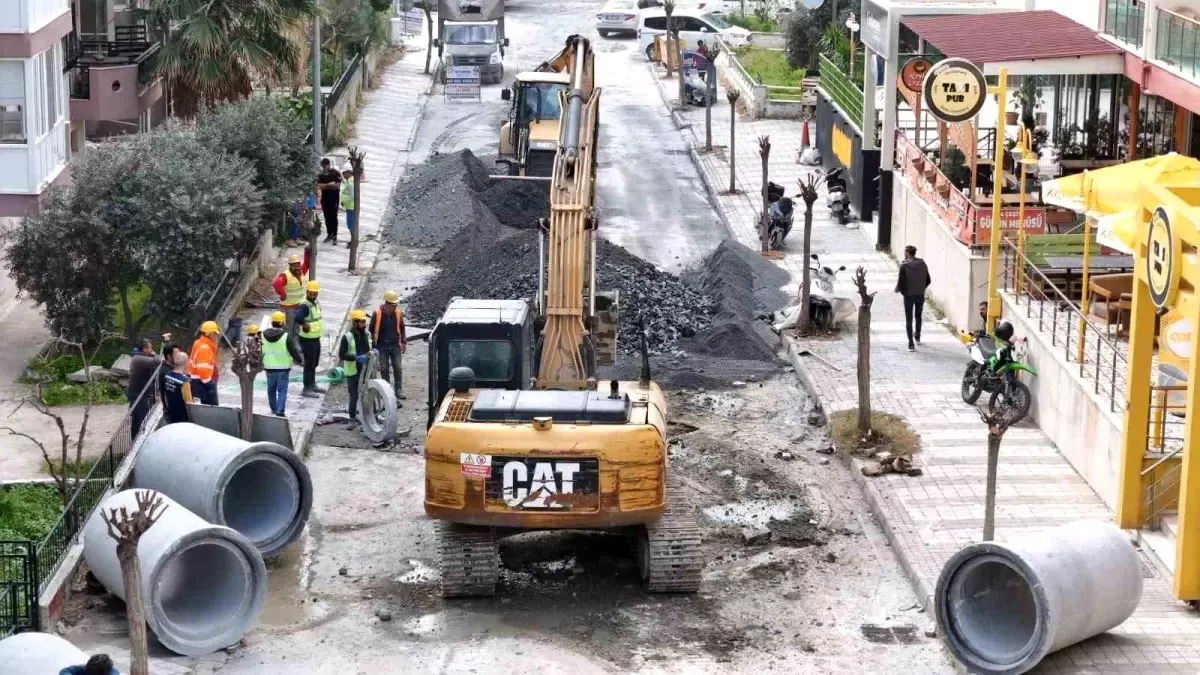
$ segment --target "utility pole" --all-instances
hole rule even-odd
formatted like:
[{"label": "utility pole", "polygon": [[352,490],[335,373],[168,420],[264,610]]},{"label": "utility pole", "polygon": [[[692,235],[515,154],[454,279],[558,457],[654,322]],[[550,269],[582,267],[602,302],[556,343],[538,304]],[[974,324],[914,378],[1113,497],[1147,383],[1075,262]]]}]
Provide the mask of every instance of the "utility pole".
[{"label": "utility pole", "polygon": [[313,23],[312,52],[311,60],[312,64],[313,128],[313,140],[315,153],[319,156],[323,155],[322,95],[321,80],[321,20],[319,15],[314,17]]}]

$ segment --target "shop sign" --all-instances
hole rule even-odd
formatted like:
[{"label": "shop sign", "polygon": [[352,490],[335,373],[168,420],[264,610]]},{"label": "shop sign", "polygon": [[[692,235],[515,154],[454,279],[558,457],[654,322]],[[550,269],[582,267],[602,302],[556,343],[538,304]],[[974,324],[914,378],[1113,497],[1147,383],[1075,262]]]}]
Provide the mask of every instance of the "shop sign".
[{"label": "shop sign", "polygon": [[1165,341],[1169,350],[1179,358],[1185,361],[1191,357],[1192,335],[1193,326],[1190,319],[1183,318],[1165,327]]},{"label": "shop sign", "polygon": [[[974,246],[990,246],[993,213],[990,207],[977,207]],[[1025,214],[1024,228],[1027,236],[1044,234],[1046,229],[1046,213],[1044,209],[1026,207]],[[1016,207],[1002,207],[1000,211],[1001,219],[1001,236],[1015,237],[1020,227],[1020,209]]]},{"label": "shop sign", "polygon": [[936,186],[949,184],[948,180],[940,171],[936,173],[934,182],[929,181],[916,163],[925,157],[904,135],[898,133],[896,146],[898,160],[913,189],[952,233],[958,241],[967,246],[973,245],[973,228],[976,216],[976,206],[960,191],[952,187],[944,194],[938,191]]},{"label": "shop sign", "polygon": [[481,100],[481,78],[479,66],[451,66],[446,68],[446,83],[444,89],[444,95],[447,100]]},{"label": "shop sign", "polygon": [[983,106],[986,98],[987,86],[983,73],[972,63],[964,59],[953,58],[943,60],[929,69],[924,79],[923,88],[924,99],[928,109],[937,119],[950,124],[966,121],[973,118]]},{"label": "shop sign", "polygon": [[927,59],[921,57],[917,57],[908,61],[901,70],[898,79],[900,84],[906,91],[917,93],[921,92],[926,74],[931,69],[933,64]]},{"label": "shop sign", "polygon": [[860,23],[860,38],[863,44],[874,52],[886,58],[890,56],[889,48],[890,38],[890,27],[888,17],[888,9],[880,6],[869,0],[864,0],[862,4],[862,19]]},{"label": "shop sign", "polygon": [[853,141],[839,126],[835,125],[832,127],[831,142],[832,151],[836,159],[848,170],[852,167],[853,151]]},{"label": "shop sign", "polygon": [[1173,235],[1170,220],[1165,209],[1159,206],[1155,211],[1149,223],[1146,253],[1146,274],[1151,300],[1157,308],[1164,309],[1173,303],[1179,285],[1182,263],[1182,245],[1179,239]]}]

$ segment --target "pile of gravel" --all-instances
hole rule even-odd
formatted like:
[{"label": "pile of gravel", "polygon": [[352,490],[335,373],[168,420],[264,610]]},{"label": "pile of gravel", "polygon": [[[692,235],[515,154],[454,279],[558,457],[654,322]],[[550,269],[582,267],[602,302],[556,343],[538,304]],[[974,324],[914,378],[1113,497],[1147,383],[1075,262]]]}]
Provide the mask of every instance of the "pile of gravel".
[{"label": "pile of gravel", "polygon": [[489,187],[488,170],[469,150],[465,149],[451,154],[435,154],[426,162],[412,171],[396,186],[385,222],[389,224],[388,237],[398,245],[431,248],[439,247],[465,227],[483,221],[491,227],[500,224],[480,195]]},{"label": "pile of gravel", "polygon": [[535,228],[539,217],[549,217],[549,198],[542,186],[534,182],[519,180],[496,180],[482,191],[482,199],[498,220],[505,226],[526,229]]}]

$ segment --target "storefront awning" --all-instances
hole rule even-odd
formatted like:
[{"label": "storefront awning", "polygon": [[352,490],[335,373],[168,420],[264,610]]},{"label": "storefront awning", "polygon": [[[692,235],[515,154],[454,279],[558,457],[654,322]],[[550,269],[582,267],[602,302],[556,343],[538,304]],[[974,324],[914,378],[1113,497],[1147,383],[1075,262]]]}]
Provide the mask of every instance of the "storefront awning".
[{"label": "storefront awning", "polygon": [[1077,22],[1052,10],[1031,11],[984,14],[937,15],[905,17],[901,22],[947,57],[964,58],[983,68],[985,74],[996,74],[1002,66],[1007,68],[1010,75],[1124,74],[1124,54],[1122,50],[1097,36],[1096,32]]}]

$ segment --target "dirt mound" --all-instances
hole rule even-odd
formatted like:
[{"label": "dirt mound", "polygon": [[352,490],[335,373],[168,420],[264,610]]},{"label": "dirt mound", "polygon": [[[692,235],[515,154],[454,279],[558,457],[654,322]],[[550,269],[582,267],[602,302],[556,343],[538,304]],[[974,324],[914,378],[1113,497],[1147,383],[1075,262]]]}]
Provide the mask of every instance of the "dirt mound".
[{"label": "dirt mound", "polygon": [[482,191],[482,200],[502,224],[510,227],[528,229],[536,227],[538,218],[549,218],[549,199],[542,186],[534,182],[519,180],[495,180]]},{"label": "dirt mound", "polygon": [[416,168],[395,187],[386,221],[389,225],[389,238],[398,245],[428,248],[440,246],[466,226],[486,221],[485,225],[498,226],[499,222],[480,196],[489,184],[487,169],[468,149],[450,154],[435,154],[426,163]]}]

